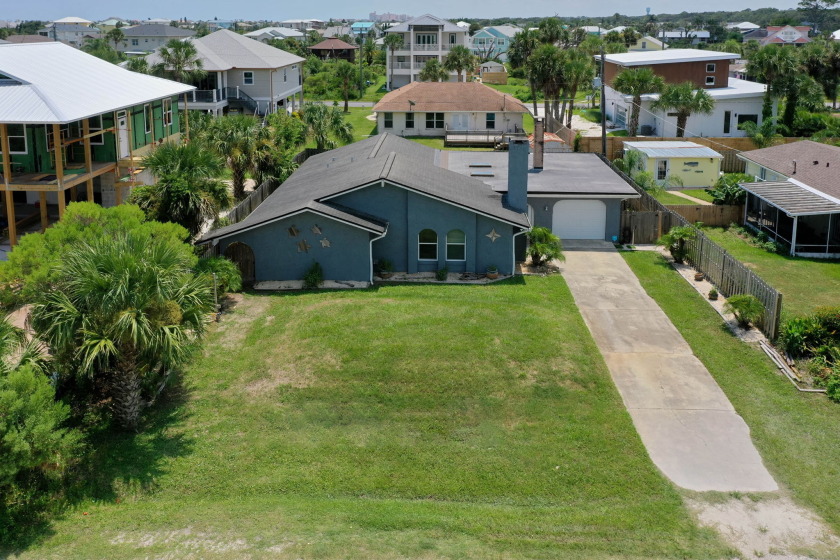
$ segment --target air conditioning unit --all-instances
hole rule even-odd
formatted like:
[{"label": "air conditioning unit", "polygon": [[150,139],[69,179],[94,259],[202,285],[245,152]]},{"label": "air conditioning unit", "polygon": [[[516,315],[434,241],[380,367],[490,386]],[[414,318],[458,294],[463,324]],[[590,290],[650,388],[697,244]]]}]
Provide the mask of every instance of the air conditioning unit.
[{"label": "air conditioning unit", "polygon": [[655,134],[655,129],[650,125],[642,125],[640,130],[640,134],[643,136],[651,136]]}]

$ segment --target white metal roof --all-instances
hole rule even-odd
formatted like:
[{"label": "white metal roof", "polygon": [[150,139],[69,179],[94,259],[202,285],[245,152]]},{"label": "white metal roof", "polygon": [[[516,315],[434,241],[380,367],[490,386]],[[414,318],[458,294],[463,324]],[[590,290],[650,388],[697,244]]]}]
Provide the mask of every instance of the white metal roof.
[{"label": "white metal roof", "polygon": [[744,22],[730,24],[726,25],[726,29],[735,29],[743,31],[753,30],[760,29],[760,26],[751,22],[744,21]]},{"label": "white metal roof", "polygon": [[[760,83],[729,77],[727,87],[714,88],[704,89],[715,101],[727,99],[752,98],[762,97],[766,89],[766,85]],[[655,101],[659,99],[659,93],[645,94],[641,98],[646,101]],[[623,98],[629,101],[633,97],[624,95]]]},{"label": "white metal roof", "polygon": [[683,141],[643,141],[641,142],[624,142],[625,148],[630,148],[635,149],[644,153],[650,157],[706,157],[723,159],[722,155],[708,147],[693,142]]},{"label": "white metal roof", "polygon": [[68,17],[65,17],[54,21],[53,23],[66,24],[87,24],[89,25],[94,23],[90,21],[79,17],[72,16]]},{"label": "white metal roof", "polygon": [[286,38],[290,37],[295,38],[303,37],[304,33],[298,30],[282,26],[280,27],[266,27],[243,34],[248,37],[258,37],[264,34],[268,34],[280,38]]},{"label": "white metal roof", "polygon": [[[669,49],[661,51],[642,51],[605,55],[605,61],[624,66],[634,66],[656,64],[674,63],[739,59],[741,55],[696,49]],[[595,59],[600,59],[600,55],[596,55]]]},{"label": "white metal roof", "polygon": [[0,123],[35,124],[66,123],[176,95],[195,89],[191,86],[127,70],[59,42],[0,45],[0,73],[12,79],[0,86]]}]

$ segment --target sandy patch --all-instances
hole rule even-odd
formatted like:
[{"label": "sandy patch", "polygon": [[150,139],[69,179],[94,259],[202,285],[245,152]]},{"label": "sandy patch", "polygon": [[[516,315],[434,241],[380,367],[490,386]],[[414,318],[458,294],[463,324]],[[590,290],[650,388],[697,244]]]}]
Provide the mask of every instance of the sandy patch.
[{"label": "sandy patch", "polygon": [[148,548],[158,546],[165,546],[173,553],[173,557],[179,557],[184,558],[183,554],[190,554],[190,557],[201,557],[202,553],[225,553],[243,551],[250,547],[244,539],[235,538],[225,539],[216,534],[195,531],[190,528],[184,529],[133,534],[134,533],[118,533],[110,542],[114,545],[125,545],[137,548]]},{"label": "sandy patch", "polygon": [[226,348],[238,348],[246,336],[250,326],[255,320],[263,315],[271,304],[271,299],[264,297],[244,296],[240,294],[230,294],[229,310],[223,314],[217,330],[225,336],[219,337],[219,344]]},{"label": "sandy patch", "polygon": [[701,525],[716,529],[727,542],[736,548],[747,558],[791,559],[818,558],[837,558],[840,547],[840,541],[820,518],[807,510],[796,505],[787,497],[782,496],[755,501],[747,497],[732,498],[720,503],[709,503],[688,498],[687,504],[697,516]]}]

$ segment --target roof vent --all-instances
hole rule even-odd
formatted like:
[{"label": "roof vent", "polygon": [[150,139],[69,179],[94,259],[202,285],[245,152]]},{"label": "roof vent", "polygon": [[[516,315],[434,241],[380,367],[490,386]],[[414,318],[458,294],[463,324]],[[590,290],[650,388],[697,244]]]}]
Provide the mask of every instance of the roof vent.
[{"label": "roof vent", "polygon": [[813,163],[814,165],[818,165],[820,163],[816,160],[814,160]]},{"label": "roof vent", "polygon": [[793,174],[797,173],[796,172],[797,166],[797,161],[795,160],[792,161],[793,165]]}]

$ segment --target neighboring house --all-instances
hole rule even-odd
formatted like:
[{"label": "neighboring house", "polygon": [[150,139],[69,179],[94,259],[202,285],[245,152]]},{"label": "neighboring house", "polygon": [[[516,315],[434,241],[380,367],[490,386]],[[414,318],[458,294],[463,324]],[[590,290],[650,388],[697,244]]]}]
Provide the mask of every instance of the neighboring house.
[{"label": "neighboring house", "polygon": [[793,26],[787,25],[785,26],[767,26],[766,31],[766,36],[758,39],[762,46],[771,44],[800,46],[812,42],[808,35],[811,29],[809,26]]},{"label": "neighboring house", "polygon": [[125,37],[124,41],[118,44],[117,51],[125,53],[149,53],[165,45],[171,40],[182,40],[196,35],[195,31],[179,28],[166,24],[142,24],[133,27],[121,28]]},{"label": "neighboring house", "polygon": [[665,43],[668,44],[675,41],[689,41],[693,45],[697,45],[701,43],[706,43],[710,42],[710,32],[700,30],[696,31],[682,30],[677,30],[675,31],[660,31],[658,34],[658,38]]},{"label": "neighboring house", "polygon": [[[220,30],[206,36],[191,40],[207,73],[205,77],[192,83],[197,89],[188,96],[187,107],[191,109],[209,112],[217,115],[226,113],[232,109],[243,113],[264,115],[279,110],[294,111],[303,101],[301,69],[304,59],[300,57],[228,30]],[[145,57],[150,65],[159,64],[161,60],[158,51]]]},{"label": "neighboring house", "polygon": [[357,51],[359,47],[347,43],[337,38],[329,38],[309,48],[313,55],[323,60],[333,60],[338,59],[345,60],[351,63],[355,61]]},{"label": "neighboring house", "polygon": [[836,30],[831,34],[831,38],[834,40],[840,40],[840,30]]},{"label": "neighboring house", "polygon": [[744,21],[739,23],[734,23],[726,25],[726,29],[737,31],[744,33],[750,32],[755,30],[760,29],[760,26],[751,22]]},{"label": "neighboring house", "polygon": [[372,283],[377,263],[387,259],[398,272],[417,273],[438,271],[483,273],[492,264],[505,276],[515,273],[515,261],[524,258],[524,233],[533,225],[548,227],[564,239],[608,239],[619,234],[621,200],[640,196],[595,154],[536,154],[531,162],[526,139],[512,140],[510,152],[438,151],[390,134],[383,134],[310,158],[242,222],[207,233],[200,242],[212,243],[216,252],[234,258],[244,265],[244,278],[262,282],[299,280],[314,262],[320,263],[326,280]]},{"label": "neighboring house", "polygon": [[358,21],[352,23],[350,27],[352,36],[356,37],[360,35],[365,36],[372,31],[376,34],[377,30],[375,23],[371,21]]},{"label": "neighboring house", "polygon": [[[544,132],[543,138],[544,146],[544,153],[569,153],[573,152],[573,148],[570,146],[561,138],[557,134],[549,132]],[[536,149],[535,138],[536,140],[536,135],[531,133],[528,137],[530,148],[532,152]]]},{"label": "neighboring house", "polygon": [[489,61],[480,64],[479,70],[480,74],[481,82],[485,84],[490,84],[503,85],[507,84],[508,76],[507,70],[505,66],[499,62]]},{"label": "neighboring house", "polygon": [[324,29],[322,35],[324,38],[328,38],[350,36],[352,37],[353,33],[350,25],[341,25],[339,26],[331,26]]},{"label": "neighboring house", "polygon": [[39,35],[46,37],[54,41],[59,41],[79,49],[87,40],[102,37],[100,31],[96,28],[86,24],[70,23],[54,23],[38,31]]},{"label": "neighboring house", "polygon": [[[2,181],[7,192],[6,213],[11,241],[15,244],[15,205],[39,202],[43,211],[48,203],[57,204],[59,216],[63,215],[67,195],[72,201],[80,197],[99,201],[106,206],[121,203],[123,188],[151,178],[136,174],[138,163],[158,142],[180,138],[180,121],[176,99],[194,88],[159,78],[129,71],[61,43],[51,42],[25,45],[0,45],[0,150],[4,153]],[[42,226],[46,226],[46,211],[42,215]]]},{"label": "neighboring house", "polygon": [[653,37],[647,36],[642,36],[633,44],[628,47],[628,52],[660,51],[666,49],[667,45],[663,42]]},{"label": "neighboring house", "polygon": [[78,25],[86,27],[89,27],[93,26],[93,22],[79,17],[71,16],[69,17],[61,18],[52,22],[53,24],[66,25]]},{"label": "neighboring house", "polygon": [[298,30],[286,27],[267,27],[245,33],[245,36],[259,41],[265,43],[275,39],[281,40],[288,39],[301,39],[305,37],[304,33]]},{"label": "neighboring house", "polygon": [[117,18],[112,17],[99,22],[95,25],[100,29],[101,32],[106,33],[112,29],[117,28],[125,28],[131,25],[128,21]]},{"label": "neighboring house", "polygon": [[414,82],[386,94],[373,108],[377,116],[378,131],[390,132],[403,136],[433,136],[446,137],[447,142],[453,141],[452,135],[462,137],[464,132],[477,133],[485,136],[492,145],[502,134],[523,133],[523,117],[529,110],[517,99],[477,82]]},{"label": "neighboring house", "polygon": [[[739,126],[747,120],[760,124],[765,85],[729,77],[729,66],[739,55],[698,49],[668,49],[661,51],[609,54],[605,56],[605,99],[607,118],[618,127],[625,127],[631,111],[631,97],[616,91],[611,87],[617,75],[624,69],[646,67],[650,68],[667,83],[674,84],[690,81],[698,88],[704,88],[716,102],[712,115],[693,114],[688,120],[685,136],[701,136],[722,137],[747,135]],[[651,105],[660,97],[657,93],[642,95],[642,107],[639,120],[639,133],[644,136],[676,137],[676,114],[670,111],[654,110]]]},{"label": "neighboring house", "polygon": [[523,30],[519,27],[511,25],[500,25],[496,26],[486,27],[476,32],[471,39],[471,48],[472,52],[483,60],[490,60],[497,59],[503,62],[507,62],[507,53],[512,40],[515,35]]},{"label": "neighboring house", "polygon": [[739,153],[738,157],[746,162],[746,174],[756,177],[756,182],[740,184],[747,191],[746,210],[746,225],[755,230],[766,233],[770,238],[789,246],[791,255],[806,257],[840,258],[840,148],[807,140],[772,147]]},{"label": "neighboring house", "polygon": [[51,38],[46,36],[38,35],[20,34],[22,35],[11,35],[6,38],[7,42],[16,44],[33,43],[38,43],[55,42]]},{"label": "neighboring house", "polygon": [[[452,47],[459,45],[470,48],[468,31],[446,20],[427,14],[396,25],[386,30],[385,34],[400,34],[403,39],[403,47],[395,51],[395,56],[387,57],[393,87],[400,87],[418,80],[418,75],[428,61],[433,59],[442,62]],[[450,81],[457,81],[457,72],[450,72]]]},{"label": "neighboring house", "polygon": [[300,31],[316,30],[325,28],[325,21],[314,19],[291,19],[280,22],[281,26],[296,29]]},{"label": "neighboring house", "polygon": [[598,36],[607,35],[605,34],[609,31],[599,26],[580,26],[579,28],[583,30],[588,34]]},{"label": "neighboring house", "polygon": [[667,184],[690,188],[710,188],[720,179],[722,155],[708,147],[691,142],[673,141],[647,141],[643,142],[624,142],[624,151],[636,151],[642,154],[642,161],[641,170],[651,173],[655,181],[661,184]]}]

